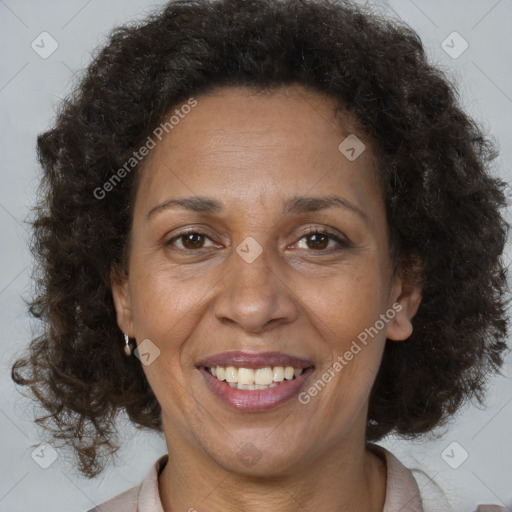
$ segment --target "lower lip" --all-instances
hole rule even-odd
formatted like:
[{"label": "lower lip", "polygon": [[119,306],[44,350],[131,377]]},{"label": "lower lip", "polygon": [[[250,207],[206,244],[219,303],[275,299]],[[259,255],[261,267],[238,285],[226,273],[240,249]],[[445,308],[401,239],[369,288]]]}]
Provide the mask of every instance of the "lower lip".
[{"label": "lower lip", "polygon": [[225,381],[221,381],[213,376],[205,367],[198,367],[201,373],[205,379],[206,383],[211,391],[227,405],[235,409],[247,412],[255,412],[267,410],[277,406],[298,394],[305,381],[313,371],[313,367],[306,368],[301,375],[291,380],[285,380],[275,387],[262,390],[240,390],[230,387]]}]

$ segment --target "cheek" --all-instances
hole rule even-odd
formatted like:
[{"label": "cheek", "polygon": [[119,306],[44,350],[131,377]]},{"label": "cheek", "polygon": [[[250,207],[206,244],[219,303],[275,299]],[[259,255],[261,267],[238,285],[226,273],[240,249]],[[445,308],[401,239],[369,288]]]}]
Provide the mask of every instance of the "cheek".
[{"label": "cheek", "polygon": [[180,340],[180,333],[186,334],[186,327],[196,316],[200,308],[206,292],[209,287],[206,275],[200,278],[183,280],[176,277],[176,271],[168,268],[152,268],[135,276],[132,289],[132,309],[135,327],[136,331],[147,337],[169,341],[173,339]]},{"label": "cheek", "polygon": [[[132,275],[133,281],[131,285],[133,322],[138,342],[148,338],[160,349],[159,357],[150,365],[142,367],[158,400],[166,409],[174,410],[179,402],[183,407],[189,396],[188,389],[190,375],[187,373],[191,363],[190,353],[191,341],[194,337],[194,333],[198,328],[208,306],[208,293],[220,277],[209,273],[198,273],[197,277],[178,277],[179,270],[169,268],[169,264],[148,266],[143,272],[137,272],[135,267]],[[139,268],[145,268],[139,264]]]},{"label": "cheek", "polygon": [[[386,304],[383,297],[379,267],[369,260],[367,265],[352,268],[349,272],[340,273],[337,278],[324,282],[322,287],[311,287],[305,308],[320,337],[324,363],[319,370],[316,378],[324,382],[316,386],[317,391],[310,389],[314,396],[325,385],[330,398],[327,402],[347,405],[351,403],[356,407],[363,402],[370,390],[379,367],[386,340],[386,322],[381,321],[381,315],[385,312]],[[329,416],[333,413],[325,412]]]},{"label": "cheek", "polygon": [[190,377],[183,373],[183,359],[189,340],[198,324],[203,313],[201,300],[209,286],[202,284],[204,280],[195,279],[184,281],[176,278],[169,269],[153,267],[144,272],[133,273],[132,296],[132,308],[135,330],[138,342],[148,338],[160,349],[159,356],[149,365],[143,365],[143,370],[154,393],[165,412],[176,418],[181,418],[184,410],[192,403],[187,380]]},{"label": "cheek", "polygon": [[382,278],[378,265],[368,258],[363,264],[352,265],[335,274],[330,278],[321,280],[316,283],[304,282],[304,291],[301,295],[304,299],[304,307],[312,313],[311,320],[315,322],[324,335],[324,339],[329,340],[329,345],[334,349],[344,350],[348,341],[356,339],[359,334],[374,324],[385,307],[385,301],[381,291],[381,282]]}]

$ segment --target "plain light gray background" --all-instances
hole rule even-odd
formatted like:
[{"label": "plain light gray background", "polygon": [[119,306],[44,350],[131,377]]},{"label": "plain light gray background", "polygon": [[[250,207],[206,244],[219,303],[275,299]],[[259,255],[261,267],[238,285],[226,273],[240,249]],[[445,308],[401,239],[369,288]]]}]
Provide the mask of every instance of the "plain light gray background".
[{"label": "plain light gray background", "polygon": [[[96,479],[87,480],[74,469],[69,452],[59,449],[57,459],[45,470],[30,457],[35,447],[43,441],[42,434],[32,422],[32,404],[19,395],[10,379],[10,367],[18,352],[28,343],[35,325],[29,320],[23,298],[30,297],[30,254],[27,248],[28,232],[23,222],[33,202],[40,171],[35,156],[35,136],[52,125],[55,105],[69,92],[75,73],[88,65],[91,51],[104,41],[109,30],[115,25],[144,16],[148,9],[164,3],[139,0],[49,0],[42,2],[19,0],[0,0],[0,28],[2,35],[2,58],[0,67],[1,149],[0,226],[0,343],[1,351],[0,386],[0,512],[78,512],[86,510],[140,482],[158,456],[166,452],[164,440],[156,433],[138,432],[125,422],[120,425],[124,445],[113,464]],[[420,34],[432,61],[442,67],[457,84],[464,107],[495,135],[501,152],[494,171],[508,181],[512,178],[512,40],[511,36],[512,4],[511,0],[449,1],[392,0],[373,3],[383,11],[403,19]],[[409,467],[420,467],[440,484],[457,511],[473,511],[478,503],[495,503],[512,508],[512,447],[511,436],[512,414],[512,360],[510,356],[501,376],[491,380],[486,410],[470,404],[456,417],[438,440],[412,442],[389,438],[380,443],[392,451]],[[43,32],[48,32],[59,46],[54,53],[43,59],[30,45]],[[450,56],[441,45],[449,35],[448,44],[453,47]],[[468,48],[460,55],[464,42],[455,31],[468,43]],[[451,468],[463,460],[467,451],[468,457],[457,469]],[[52,47],[47,35],[46,39],[45,52]],[[511,261],[510,245],[506,261]]]}]

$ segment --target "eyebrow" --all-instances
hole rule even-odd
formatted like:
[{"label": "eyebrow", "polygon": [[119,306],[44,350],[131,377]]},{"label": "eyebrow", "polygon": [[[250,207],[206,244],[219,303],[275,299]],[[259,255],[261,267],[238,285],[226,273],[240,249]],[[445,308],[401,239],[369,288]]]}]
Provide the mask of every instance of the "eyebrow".
[{"label": "eyebrow", "polygon": [[[358,207],[345,199],[335,195],[327,196],[296,196],[291,198],[286,201],[284,209],[286,215],[318,211],[330,208],[343,208],[358,214],[366,223],[370,223],[367,214]],[[195,197],[175,198],[170,198],[150,209],[146,215],[146,221],[148,220],[158,212],[176,207],[180,207],[194,212],[215,214],[220,212],[223,208],[221,203],[215,199],[202,196]]]}]

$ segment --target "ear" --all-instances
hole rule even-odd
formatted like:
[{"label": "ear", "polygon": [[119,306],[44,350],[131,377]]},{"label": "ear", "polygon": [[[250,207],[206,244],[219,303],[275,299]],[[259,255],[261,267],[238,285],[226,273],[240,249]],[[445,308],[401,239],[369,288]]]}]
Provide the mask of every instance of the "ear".
[{"label": "ear", "polygon": [[133,326],[133,321],[129,283],[128,276],[120,271],[112,270],[110,278],[113,300],[116,312],[117,323],[122,332],[127,334],[131,338],[135,337]]},{"label": "ear", "polygon": [[421,262],[419,256],[411,256],[407,262],[407,272],[401,269],[395,280],[392,292],[393,309],[396,313],[388,324],[386,335],[387,339],[398,341],[408,339],[413,332],[412,319],[420,305],[422,298],[422,287],[420,283],[421,269]]}]

